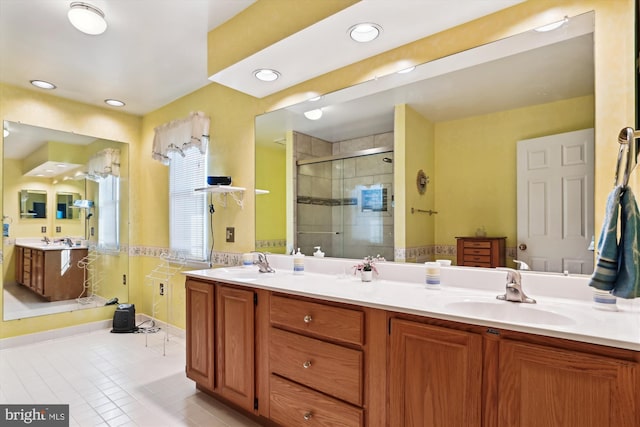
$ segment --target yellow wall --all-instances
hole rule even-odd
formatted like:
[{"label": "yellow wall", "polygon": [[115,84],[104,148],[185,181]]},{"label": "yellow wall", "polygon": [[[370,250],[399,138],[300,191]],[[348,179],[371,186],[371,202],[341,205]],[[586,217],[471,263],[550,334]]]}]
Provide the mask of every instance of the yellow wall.
[{"label": "yellow wall", "polygon": [[[611,173],[615,164],[617,149],[616,137],[620,129],[633,123],[635,110],[634,97],[633,0],[531,0],[506,10],[412,43],[324,75],[260,100],[215,84],[209,85],[141,118],[54,97],[44,92],[29,91],[5,85],[0,86],[0,117],[4,119],[130,143],[131,175],[131,221],[130,244],[151,247],[168,247],[167,190],[167,168],[150,158],[154,127],[171,120],[187,116],[190,111],[201,110],[211,116],[212,137],[210,146],[212,174],[231,175],[235,185],[249,187],[244,196],[244,210],[232,204],[225,208],[217,208],[214,219],[216,251],[241,253],[253,248],[255,236],[254,219],[255,197],[253,193],[254,173],[254,116],[305,99],[309,93],[326,93],[404,68],[408,61],[418,64],[531,29],[562,18],[595,10],[596,140],[596,183],[595,206],[603,206],[611,184]],[[0,323],[0,337],[12,336],[110,317],[114,308],[104,308]],[[150,312],[152,299],[151,288],[144,285],[144,276],[158,263],[156,258],[140,256],[130,258],[130,296],[140,312]],[[172,306],[172,323],[184,325],[184,287],[178,284]],[[236,243],[225,243],[223,237],[226,226],[236,227]],[[264,8],[264,14],[282,14],[282,8]],[[602,222],[602,213],[596,209],[596,228]],[[295,21],[295,16],[289,15],[283,26]],[[636,173],[633,184],[639,183]],[[269,1],[259,0],[263,5]]]},{"label": "yellow wall", "polygon": [[516,142],[520,140],[594,127],[594,96],[587,96],[562,101],[439,123],[435,125],[436,155],[435,203],[440,212],[436,217],[436,243],[442,245],[456,245],[455,237],[474,235],[477,228],[484,227],[489,236],[507,236],[507,247],[516,247]]},{"label": "yellow wall", "polygon": [[[256,226],[256,241],[272,242],[277,241],[286,242],[286,167],[285,146],[274,143],[269,144],[257,144],[255,157],[261,161],[256,162],[256,188],[269,191],[269,194],[256,196],[256,211],[261,213],[255,218]],[[267,250],[272,253],[285,253],[287,245],[261,247],[260,250]]]},{"label": "yellow wall", "polygon": [[[394,126],[394,179],[396,183],[394,218],[397,223],[394,239],[396,248],[412,248],[430,246],[434,244],[434,217],[417,211],[434,209],[434,190],[433,181],[435,160],[434,145],[434,125],[407,105],[397,105],[395,109]],[[431,183],[427,185],[427,191],[423,194],[419,194],[417,186],[417,174],[420,169],[431,179]],[[411,262],[416,262],[415,256],[408,256],[405,260]],[[414,208],[413,214],[410,208]]]}]

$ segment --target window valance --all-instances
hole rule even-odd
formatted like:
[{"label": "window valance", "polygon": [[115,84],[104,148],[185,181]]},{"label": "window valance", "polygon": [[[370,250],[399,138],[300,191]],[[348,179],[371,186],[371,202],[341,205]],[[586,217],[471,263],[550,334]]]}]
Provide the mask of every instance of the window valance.
[{"label": "window valance", "polygon": [[104,178],[110,175],[118,177],[120,174],[120,149],[107,148],[98,152],[89,158],[88,165],[87,177],[95,179]]},{"label": "window valance", "polygon": [[177,152],[184,157],[184,150],[190,147],[197,147],[202,154],[206,153],[207,146],[209,138],[210,118],[202,112],[192,112],[187,118],[172,121],[159,126],[154,129],[155,133],[152,151],[152,157],[166,165],[170,163],[169,153],[173,152]]}]

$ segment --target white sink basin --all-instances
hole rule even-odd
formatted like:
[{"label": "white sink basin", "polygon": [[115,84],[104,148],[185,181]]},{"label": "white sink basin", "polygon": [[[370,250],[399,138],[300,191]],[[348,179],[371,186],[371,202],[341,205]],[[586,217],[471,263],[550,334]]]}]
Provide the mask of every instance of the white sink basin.
[{"label": "white sink basin", "polygon": [[519,303],[500,301],[479,301],[465,300],[446,304],[447,309],[451,309],[470,316],[492,320],[523,323],[534,324],[556,325],[558,326],[575,324],[574,320],[568,317],[536,304]]}]

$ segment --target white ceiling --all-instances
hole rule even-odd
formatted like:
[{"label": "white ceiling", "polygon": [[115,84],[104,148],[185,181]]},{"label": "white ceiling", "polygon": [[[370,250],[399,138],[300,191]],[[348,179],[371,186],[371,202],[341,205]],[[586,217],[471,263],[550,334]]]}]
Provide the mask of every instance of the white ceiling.
[{"label": "white ceiling", "polygon": [[[141,116],[210,83],[207,73],[207,33],[252,4],[253,0],[85,0],[103,11],[108,22],[107,32],[98,36],[84,35],[71,26],[66,15],[71,0],[0,0],[0,82],[30,88],[29,79],[41,79],[57,84],[55,95],[95,105],[105,106],[104,99],[113,98],[125,101],[123,111]],[[213,79],[243,92],[262,96],[408,42],[516,4],[524,0],[364,0],[218,73]],[[382,37],[372,43],[356,44],[347,37],[346,31],[349,26],[362,21],[375,21],[383,27]],[[258,90],[252,71],[260,67],[273,67],[282,72],[282,78],[274,84],[262,85]]]}]

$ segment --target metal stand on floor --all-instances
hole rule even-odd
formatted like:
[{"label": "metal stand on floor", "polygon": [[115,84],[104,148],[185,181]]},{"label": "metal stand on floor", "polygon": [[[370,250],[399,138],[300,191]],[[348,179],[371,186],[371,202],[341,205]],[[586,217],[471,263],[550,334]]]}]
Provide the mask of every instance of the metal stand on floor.
[{"label": "metal stand on floor", "polygon": [[76,300],[80,304],[85,305],[93,303],[95,300],[103,277],[98,266],[100,255],[95,245],[89,247],[87,255],[77,262],[77,266],[83,270],[83,290]]},{"label": "metal stand on floor", "polygon": [[[172,308],[170,303],[172,296],[172,286],[170,282],[171,278],[177,274],[182,269],[186,263],[186,258],[180,254],[171,255],[167,253],[163,253],[160,257],[162,261],[145,277],[145,282],[147,286],[151,286],[153,296],[151,314],[152,321],[155,323],[161,301],[160,297],[165,298],[166,309],[165,334],[163,341],[163,355],[166,355],[166,343],[169,339],[168,325],[172,317]],[[147,334],[145,336],[145,346],[148,346]]]}]

